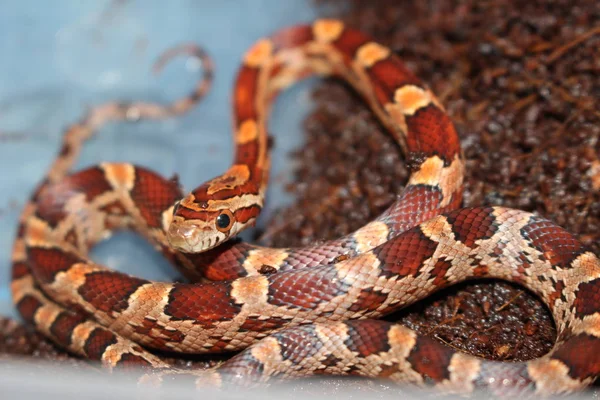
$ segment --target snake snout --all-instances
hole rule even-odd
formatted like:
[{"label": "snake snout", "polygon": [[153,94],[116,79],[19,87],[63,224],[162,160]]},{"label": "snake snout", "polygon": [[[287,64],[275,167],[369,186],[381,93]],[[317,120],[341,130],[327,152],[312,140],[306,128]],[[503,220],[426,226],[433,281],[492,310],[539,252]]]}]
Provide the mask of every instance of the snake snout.
[{"label": "snake snout", "polygon": [[194,224],[181,224],[171,223],[167,232],[167,238],[172,247],[185,251],[190,251],[199,243],[199,232],[202,231],[201,227]]}]

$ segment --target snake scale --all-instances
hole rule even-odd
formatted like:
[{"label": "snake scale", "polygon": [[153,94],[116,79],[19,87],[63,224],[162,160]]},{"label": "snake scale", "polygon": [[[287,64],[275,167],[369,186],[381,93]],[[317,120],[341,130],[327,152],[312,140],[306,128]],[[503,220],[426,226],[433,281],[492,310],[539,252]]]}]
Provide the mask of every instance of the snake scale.
[{"label": "snake scale", "polygon": [[[312,24],[289,27],[259,41],[245,54],[233,91],[235,155],[230,169],[185,195],[176,180],[166,179],[142,167],[124,163],[106,163],[74,173],[69,172],[84,141],[104,122],[135,118],[162,118],[186,111],[209,89],[212,71],[209,58],[191,45],[169,52],[163,60],[183,51],[203,59],[205,76],[192,94],[169,107],[145,103],[124,104],[112,103],[94,108],[83,120],[67,129],[59,156],[23,211],[13,253],[12,291],[15,305],[25,320],[66,350],[112,367],[135,365],[161,370],[158,380],[170,374],[193,374],[198,386],[254,385],[270,379],[321,374],[385,377],[394,381],[433,386],[449,393],[467,393],[482,387],[500,395],[509,388],[541,394],[565,393],[585,388],[600,372],[600,261],[575,238],[552,222],[526,212],[498,207],[458,209],[462,200],[464,162],[455,128],[439,101],[404,65],[392,51],[337,20],[318,20]],[[269,141],[266,127],[270,106],[279,92],[303,78],[314,74],[340,76],[365,99],[379,120],[402,147],[412,172],[406,188],[384,214],[348,236],[305,248],[275,249],[226,240],[255,223],[263,204],[269,169]],[[541,297],[553,315],[558,330],[557,342],[549,354],[535,360],[516,363],[490,361],[467,355],[399,325],[375,320],[457,282],[488,277],[520,283]],[[192,283],[153,282],[107,269],[87,258],[88,249],[117,229],[132,229],[146,237],[190,279]],[[215,369],[207,371],[177,371],[144,348],[184,353],[209,353],[244,350]]]}]

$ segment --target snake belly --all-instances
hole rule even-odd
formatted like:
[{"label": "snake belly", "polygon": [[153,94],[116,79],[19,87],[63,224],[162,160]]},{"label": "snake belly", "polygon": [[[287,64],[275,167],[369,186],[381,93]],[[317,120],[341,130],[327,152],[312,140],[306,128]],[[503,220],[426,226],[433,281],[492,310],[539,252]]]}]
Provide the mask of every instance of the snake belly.
[{"label": "snake belly", "polygon": [[[184,353],[209,353],[247,349],[213,371],[198,373],[198,385],[265,382],[272,377],[302,376],[320,373],[387,377],[402,382],[434,385],[447,392],[468,392],[483,386],[501,392],[507,385],[543,394],[568,392],[587,386],[598,374],[598,342],[599,260],[577,240],[551,222],[522,211],[496,207],[455,210],[461,200],[464,164],[454,126],[433,94],[416,79],[390,50],[338,21],[320,20],[311,25],[287,28],[253,46],[245,56],[236,83],[234,97],[235,163],[226,173],[184,196],[175,182],[132,164],[107,163],[64,177],[66,160],[59,172],[49,171],[56,178],[42,184],[24,211],[13,255],[13,299],[24,318],[60,345],[77,354],[102,361],[108,367],[133,364],[165,369],[166,373],[179,373],[140,346]],[[413,170],[405,191],[382,216],[345,238],[304,249],[269,249],[237,243],[199,254],[183,254],[173,251],[166,238],[173,219],[206,210],[211,213],[208,195],[237,202],[235,221],[241,225],[252,224],[262,206],[269,162],[266,126],[269,105],[280,90],[313,73],[339,76],[353,86],[402,146]],[[540,296],[550,309],[557,325],[558,339],[551,353],[539,359],[521,363],[491,362],[461,353],[403,327],[370,319],[386,315],[457,282],[486,276],[521,283]],[[192,275],[198,272],[213,282],[181,283],[152,282],[107,269],[86,257],[90,247],[118,228],[134,229],[146,237]]]}]

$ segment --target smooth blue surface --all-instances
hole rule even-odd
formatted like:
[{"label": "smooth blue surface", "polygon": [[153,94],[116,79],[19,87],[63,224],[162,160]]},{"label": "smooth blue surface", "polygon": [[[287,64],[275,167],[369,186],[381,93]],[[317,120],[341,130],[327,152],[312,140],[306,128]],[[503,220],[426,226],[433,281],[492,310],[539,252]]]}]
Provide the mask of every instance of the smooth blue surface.
[{"label": "smooth blue surface", "polygon": [[[311,21],[316,16],[311,1],[298,0],[148,1],[97,1],[63,0],[54,2],[3,0],[0,19],[0,128],[0,237],[0,315],[14,315],[8,288],[11,246],[20,209],[54,157],[64,128],[83,114],[85,107],[116,99],[166,102],[188,92],[197,76],[183,57],[170,64],[160,77],[151,76],[149,69],[156,56],[169,47],[184,42],[195,42],[206,48],[216,62],[216,79],[211,93],[196,109],[184,116],[166,121],[112,124],[103,129],[85,147],[78,168],[104,161],[127,161],[149,167],[165,175],[179,174],[182,183],[188,189],[224,171],[231,161],[230,93],[241,55],[257,39],[287,25]],[[286,154],[300,143],[299,123],[310,106],[306,84],[285,92],[274,107],[270,128],[276,139],[271,188],[268,197],[269,210],[287,201],[281,189],[282,183],[288,180],[291,166]],[[140,239],[131,234],[120,234],[98,247],[93,257],[104,263],[148,278],[165,279],[174,276],[167,265]]]}]

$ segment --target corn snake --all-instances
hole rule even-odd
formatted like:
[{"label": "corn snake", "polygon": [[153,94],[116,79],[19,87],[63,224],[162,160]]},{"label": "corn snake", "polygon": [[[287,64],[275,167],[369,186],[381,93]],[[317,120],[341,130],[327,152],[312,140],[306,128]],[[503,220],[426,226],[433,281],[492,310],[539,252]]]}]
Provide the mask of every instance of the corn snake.
[{"label": "corn snake", "polygon": [[[524,212],[500,208],[478,208],[453,211],[460,205],[464,165],[456,132],[440,103],[388,49],[337,21],[321,20],[310,26],[291,27],[257,43],[246,55],[233,93],[236,152],[232,168],[184,197],[176,184],[142,168],[126,164],[105,164],[65,177],[82,141],[107,115],[122,118],[131,108],[113,105],[87,118],[79,129],[68,131],[60,156],[24,213],[14,253],[13,290],[16,305],[24,317],[61,345],[82,356],[103,360],[106,365],[143,364],[169,369],[167,365],[129,340],[151,348],[192,353],[239,350],[267,337],[215,371],[200,374],[198,384],[222,384],[229,374],[234,382],[248,383],[275,375],[292,376],[314,373],[355,374],[390,377],[400,382],[431,383],[449,392],[468,392],[479,386],[500,390],[505,383],[546,393],[574,390],[588,384],[598,374],[590,347],[596,348],[599,261],[570,235],[547,221]],[[404,193],[382,216],[345,238],[302,249],[269,249],[243,244],[229,244],[210,250],[254,222],[262,206],[269,162],[266,123],[269,105],[279,91],[311,73],[341,76],[360,93],[404,149],[413,171]],[[542,359],[516,364],[487,362],[455,351],[397,325],[361,319],[382,316],[457,281],[483,277],[495,277],[523,283],[546,300],[558,324],[559,338],[554,350]],[[107,270],[84,257],[90,247],[117,227],[134,229],[155,243],[190,277],[213,279],[214,283],[174,284],[151,282]],[[190,105],[203,96],[206,84],[182,104]],[[139,106],[140,117],[165,117],[151,111]]]}]

